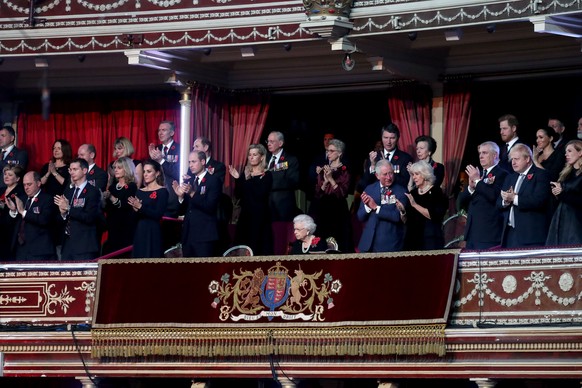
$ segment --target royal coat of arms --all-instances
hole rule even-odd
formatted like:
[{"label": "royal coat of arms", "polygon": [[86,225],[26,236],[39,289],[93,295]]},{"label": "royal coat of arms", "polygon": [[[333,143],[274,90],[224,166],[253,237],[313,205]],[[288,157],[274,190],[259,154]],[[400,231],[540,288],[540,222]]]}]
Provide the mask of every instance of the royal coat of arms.
[{"label": "royal coat of arms", "polygon": [[291,276],[289,269],[277,262],[274,266],[268,268],[266,276],[262,268],[255,268],[254,271],[240,269],[239,273],[233,272],[232,277],[227,273],[223,274],[220,281],[213,280],[209,285],[209,292],[216,296],[211,304],[212,308],[219,308],[219,318],[223,321],[256,321],[264,317],[270,321],[276,318],[286,320],[325,321],[323,315],[326,310],[334,307],[334,301],[331,295],[339,293],[342,285],[339,279],[333,279],[332,275],[327,272],[320,281],[323,271],[307,275],[298,265]]}]

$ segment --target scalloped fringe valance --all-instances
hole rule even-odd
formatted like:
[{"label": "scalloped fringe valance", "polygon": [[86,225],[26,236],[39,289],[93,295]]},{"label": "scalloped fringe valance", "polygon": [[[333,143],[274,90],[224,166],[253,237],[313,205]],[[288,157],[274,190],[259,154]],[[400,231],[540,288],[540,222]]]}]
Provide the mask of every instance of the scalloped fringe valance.
[{"label": "scalloped fringe valance", "polygon": [[435,354],[442,357],[445,353],[445,324],[427,325],[305,328],[241,328],[130,328],[92,329],[92,356],[119,358],[142,356],[172,355],[186,357],[234,357],[276,355],[309,356],[353,356],[376,355],[412,355]]}]

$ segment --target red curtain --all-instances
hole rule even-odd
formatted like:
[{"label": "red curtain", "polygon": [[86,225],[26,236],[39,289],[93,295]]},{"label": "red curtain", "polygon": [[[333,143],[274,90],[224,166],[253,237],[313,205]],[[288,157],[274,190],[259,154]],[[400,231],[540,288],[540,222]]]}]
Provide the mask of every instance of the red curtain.
[{"label": "red curtain", "polygon": [[445,166],[445,191],[448,196],[452,195],[455,184],[460,170],[467,139],[471,113],[470,98],[471,96],[469,83],[446,83],[444,87],[444,106],[443,119],[444,123],[443,134],[443,158]]},{"label": "red curtain", "polygon": [[23,104],[18,119],[19,146],[29,151],[29,169],[38,170],[52,158],[52,143],[59,138],[66,139],[71,143],[75,157],[78,147],[84,143],[93,143],[97,150],[96,163],[103,168],[112,161],[113,144],[116,137],[124,136],[130,139],[135,148],[134,159],[148,158],[148,143],[158,143],[157,130],[160,120],[172,120],[179,126],[180,109],[177,95],[146,98],[139,96],[120,96],[113,98],[110,94],[99,97],[81,97],[75,96],[53,97],[50,114],[48,120],[43,120],[39,101],[29,101]]},{"label": "red curtain", "polygon": [[[194,136],[204,136],[210,139],[212,143],[212,157],[222,162],[227,166],[232,165],[239,169],[245,164],[248,145],[259,141],[262,132],[264,128],[269,106],[269,95],[255,92],[236,92],[220,91],[213,87],[198,84],[194,91],[193,102],[193,118]],[[227,171],[224,189],[226,193],[232,194],[233,188],[233,181]]]},{"label": "red curtain", "polygon": [[431,117],[431,91],[429,87],[425,85],[414,85],[409,84],[392,87],[389,92],[388,103],[392,122],[396,124],[400,131],[401,135],[399,143],[399,148],[414,156],[415,154],[415,145],[414,141],[418,136],[429,134]]}]

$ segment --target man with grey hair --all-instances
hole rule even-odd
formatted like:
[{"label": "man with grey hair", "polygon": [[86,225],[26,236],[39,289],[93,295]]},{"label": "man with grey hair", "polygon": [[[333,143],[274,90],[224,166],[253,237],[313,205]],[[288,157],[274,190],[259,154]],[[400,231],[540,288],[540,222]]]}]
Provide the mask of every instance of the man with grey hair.
[{"label": "man with grey hair", "polygon": [[502,247],[509,248],[543,246],[547,237],[549,222],[550,179],[546,170],[536,167],[533,163],[532,150],[524,144],[517,144],[510,151],[510,159],[514,172],[509,175],[502,186],[501,195],[498,200],[498,208],[504,210],[504,227],[502,237]]},{"label": "man with grey hair", "polygon": [[273,131],[268,135],[267,146],[269,152],[268,159],[268,169],[271,173],[273,177],[273,182],[269,202],[273,221],[279,221],[290,222],[298,212],[295,199],[295,191],[298,187],[299,181],[299,164],[297,158],[286,153],[283,148],[284,144],[284,136],[281,132]]},{"label": "man with grey hair", "polygon": [[465,231],[466,248],[478,250],[487,249],[501,245],[501,235],[503,228],[503,218],[496,205],[497,199],[507,175],[506,171],[498,166],[499,160],[499,147],[495,142],[487,141],[478,146],[480,169],[471,165],[465,168],[469,181],[467,188],[459,194],[461,206],[467,210],[467,220]]},{"label": "man with grey hair", "polygon": [[367,186],[361,196],[361,202],[357,214],[359,221],[366,222],[358,247],[360,252],[389,252],[402,250],[405,236],[406,208],[408,201],[405,188],[395,182],[393,165],[386,159],[376,161],[375,168],[377,181]]}]

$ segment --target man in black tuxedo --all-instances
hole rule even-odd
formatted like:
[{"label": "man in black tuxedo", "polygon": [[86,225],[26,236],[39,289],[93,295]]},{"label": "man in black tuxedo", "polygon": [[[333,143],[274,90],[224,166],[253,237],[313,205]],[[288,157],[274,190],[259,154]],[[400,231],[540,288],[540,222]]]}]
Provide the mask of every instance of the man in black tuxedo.
[{"label": "man in black tuxedo", "polygon": [[185,214],[182,232],[182,249],[184,257],[211,257],[216,255],[216,245],[219,237],[218,228],[217,212],[222,189],[222,185],[218,177],[208,173],[206,166],[206,155],[200,151],[192,151],[189,156],[189,167],[192,178],[189,182],[180,184],[175,180],[172,185],[181,204],[181,209]]},{"label": "man in black tuxedo", "polygon": [[89,166],[87,177],[88,182],[99,189],[102,193],[106,190],[108,177],[107,172],[98,166],[97,166],[95,162],[96,154],[96,147],[92,144],[84,144],[79,147],[78,152],[78,157],[86,160]]},{"label": "man in black tuxedo", "polygon": [[413,158],[407,153],[398,149],[398,143],[400,136],[400,132],[398,128],[394,123],[391,123],[381,129],[381,137],[383,149],[379,152],[374,150],[369,153],[369,157],[364,164],[364,172],[358,186],[358,191],[361,192],[369,185],[377,181],[375,170],[375,166],[378,161],[384,159],[388,160],[393,165],[394,175],[394,183],[406,188],[410,178],[407,168],[408,164],[413,162]]},{"label": "man in black tuxedo", "polygon": [[59,219],[65,224],[61,256],[61,260],[85,260],[97,258],[100,248],[97,236],[97,226],[101,219],[101,192],[87,181],[88,164],[85,159],[77,158],[70,163],[69,168],[71,183],[65,190],[63,194],[54,196],[54,203],[58,206],[60,213]]},{"label": "man in black tuxedo", "polygon": [[212,158],[212,146],[211,142],[208,138],[204,137],[199,137],[194,140],[193,146],[193,151],[201,151],[205,153],[206,157],[206,169],[208,173],[215,176],[224,184],[226,173],[226,168],[225,164],[217,160]]},{"label": "man in black tuxedo", "polygon": [[[7,125],[0,128],[0,172],[9,164],[18,164],[26,171],[28,160],[28,155],[25,150],[15,147],[15,142],[16,134],[13,127]],[[0,178],[0,188],[5,188],[6,186]]]},{"label": "man in black tuxedo", "polygon": [[284,136],[281,132],[273,131],[268,135],[267,146],[269,152],[268,159],[268,170],[272,172],[273,181],[269,201],[272,219],[274,221],[292,222],[294,217],[298,214],[295,197],[295,191],[298,187],[299,183],[299,164],[297,158],[286,153],[283,148],[284,144]]},{"label": "man in black tuxedo", "polygon": [[497,200],[504,182],[507,176],[507,172],[498,166],[499,158],[499,146],[493,142],[483,142],[478,148],[481,170],[469,164],[465,170],[469,180],[467,188],[459,194],[459,201],[462,207],[468,209],[465,231],[466,249],[482,250],[501,245],[501,238],[503,227],[503,218],[497,207]]},{"label": "man in black tuxedo", "polygon": [[512,164],[509,159],[509,154],[512,148],[517,144],[523,144],[519,139],[517,131],[518,127],[518,119],[513,115],[507,114],[502,116],[498,119],[502,144],[498,147],[500,148],[499,161],[499,166],[510,173],[513,172]]},{"label": "man in black tuxedo", "polygon": [[546,241],[549,223],[549,215],[548,210],[551,190],[549,177],[546,171],[536,167],[533,163],[532,149],[523,144],[517,144],[511,149],[510,158],[514,172],[507,177],[502,188],[501,195],[498,201],[498,207],[504,210],[504,226],[502,238],[502,246],[508,248],[543,246]]},{"label": "man in black tuxedo", "polygon": [[[158,162],[161,166],[164,173],[164,177],[168,187],[175,181],[180,181],[180,166],[179,161],[180,145],[173,139],[175,132],[175,124],[171,121],[163,121],[159,124],[157,132],[160,143],[156,147],[153,143],[149,145],[149,154],[150,158]],[[175,218],[178,217],[179,206],[178,199],[173,190],[169,189],[169,194],[167,207],[164,216]],[[164,241],[167,241],[168,234],[164,233]]]},{"label": "man in black tuxedo", "polygon": [[46,193],[41,190],[41,178],[39,174],[33,170],[24,175],[23,180],[24,191],[26,195],[20,198],[18,196],[15,203],[8,197],[6,202],[10,210],[10,216],[18,219],[12,243],[16,260],[38,261],[55,260],[57,256],[51,232],[57,208],[54,205],[52,196]]}]

